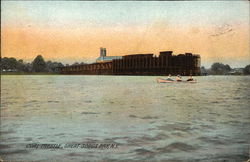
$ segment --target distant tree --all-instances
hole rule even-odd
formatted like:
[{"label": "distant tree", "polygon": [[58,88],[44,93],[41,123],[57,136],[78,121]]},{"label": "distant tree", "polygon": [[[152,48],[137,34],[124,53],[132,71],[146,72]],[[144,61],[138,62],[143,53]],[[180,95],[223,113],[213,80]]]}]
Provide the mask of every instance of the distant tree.
[{"label": "distant tree", "polygon": [[19,65],[20,64],[24,64],[24,61],[21,59],[17,61]]},{"label": "distant tree", "polygon": [[17,61],[17,70],[20,71],[24,71],[25,65],[25,64],[22,59],[21,59]]},{"label": "distant tree", "polygon": [[5,57],[4,58],[0,57],[1,61],[0,63],[2,72],[4,70],[10,71],[8,70],[11,70],[23,72],[58,72],[58,67],[64,67],[64,66],[61,62],[57,62],[47,61],[46,63],[41,55],[38,55],[33,61],[32,63],[26,63],[21,59],[17,61],[15,58],[11,58]]},{"label": "distant tree", "polygon": [[37,72],[46,72],[47,70],[46,63],[41,55],[39,55],[33,60],[32,65],[32,71]]},{"label": "distant tree", "polygon": [[58,63],[58,67],[64,67],[64,64],[60,62]]},{"label": "distant tree", "polygon": [[211,73],[217,75],[222,75],[228,73],[231,69],[232,68],[228,65],[225,65],[221,63],[215,62],[217,63],[214,63],[211,67]]},{"label": "distant tree", "polygon": [[10,60],[9,61],[10,69],[14,69],[12,70],[17,69],[17,64],[18,64],[16,59],[12,57],[8,59]]},{"label": "distant tree", "polygon": [[65,66],[60,62],[56,62],[48,61],[46,62],[47,66],[47,70],[50,72],[57,72],[58,69],[56,68],[61,67]]},{"label": "distant tree", "polygon": [[207,75],[207,71],[205,67],[203,65],[200,70],[201,70],[201,75]]},{"label": "distant tree", "polygon": [[45,71],[51,72],[53,67],[52,63],[53,62],[49,60],[49,61],[46,62],[46,63],[47,70]]},{"label": "distant tree", "polygon": [[32,72],[32,67],[31,63],[26,63],[28,64],[24,64],[24,68],[23,71],[26,72]]},{"label": "distant tree", "polygon": [[250,64],[248,65],[243,69],[243,73],[246,75],[250,75]]},{"label": "distant tree", "polygon": [[1,59],[1,69],[12,70],[16,70],[17,68],[17,64],[18,64],[16,59],[12,57],[10,58],[5,57]]},{"label": "distant tree", "polygon": [[227,63],[224,67],[227,72],[232,70],[230,66],[229,66]]}]

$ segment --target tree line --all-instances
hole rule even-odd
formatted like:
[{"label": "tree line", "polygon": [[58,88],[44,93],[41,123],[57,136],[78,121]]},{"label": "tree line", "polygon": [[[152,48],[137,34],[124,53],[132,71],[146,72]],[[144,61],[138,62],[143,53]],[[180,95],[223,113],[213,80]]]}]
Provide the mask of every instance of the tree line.
[{"label": "tree line", "polygon": [[[63,67],[65,66],[64,64],[60,62],[46,61],[44,59],[41,55],[38,55],[31,63],[27,63],[22,60],[22,59],[17,60],[17,59],[12,57],[8,58],[8,57],[1,58],[1,71],[8,71],[25,72],[49,72],[53,73],[58,72],[58,67]],[[74,65],[84,64],[83,62],[81,63],[75,62],[77,63],[71,64]],[[69,64],[66,64],[66,66],[70,66]]]},{"label": "tree line", "polygon": [[238,68],[243,70],[241,71],[243,72],[239,71],[235,71],[235,69],[233,69],[227,64],[225,64],[218,62],[214,63],[213,63],[209,69],[206,69],[203,65],[201,68],[201,74],[204,75],[225,75],[229,74],[234,71],[236,75],[237,74],[241,74],[250,75],[250,64],[246,66],[243,68]]}]

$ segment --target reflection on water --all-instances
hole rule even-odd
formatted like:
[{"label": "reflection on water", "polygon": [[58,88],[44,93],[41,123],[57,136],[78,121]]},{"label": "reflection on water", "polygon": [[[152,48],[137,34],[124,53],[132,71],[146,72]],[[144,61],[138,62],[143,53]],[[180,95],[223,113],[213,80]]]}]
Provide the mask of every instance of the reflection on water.
[{"label": "reflection on water", "polygon": [[[1,158],[7,160],[29,161],[33,160],[76,161],[89,160],[98,161],[102,160],[110,161],[114,160],[165,161],[243,161],[249,159],[250,115],[249,105],[250,101],[250,77],[244,76],[217,76],[197,77],[199,82],[195,84],[181,83],[168,83],[162,84],[156,83],[156,77],[150,76],[33,76],[8,76],[4,75],[1,79],[1,139],[0,148]],[[119,146],[115,149],[90,149],[74,148],[52,149],[31,149],[24,146],[34,143],[67,144],[92,143],[113,143]]]}]

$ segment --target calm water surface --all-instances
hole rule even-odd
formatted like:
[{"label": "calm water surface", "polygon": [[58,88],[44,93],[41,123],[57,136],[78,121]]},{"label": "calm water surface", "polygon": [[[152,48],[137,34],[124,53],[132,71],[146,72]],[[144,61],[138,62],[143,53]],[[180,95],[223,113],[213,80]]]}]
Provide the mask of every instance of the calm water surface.
[{"label": "calm water surface", "polygon": [[[162,84],[156,83],[156,76],[69,76],[65,75],[51,76],[14,76],[2,75],[1,80],[1,131],[0,154],[1,158],[8,161],[113,161],[122,160],[127,161],[131,160],[148,161],[245,161],[249,158],[250,134],[250,76],[215,76],[197,77],[198,83],[194,84],[186,83],[168,83]],[[26,148],[26,145],[31,143],[48,144],[62,144],[107,143],[117,144],[117,148],[107,149],[69,148],[55,149],[42,149]]]}]

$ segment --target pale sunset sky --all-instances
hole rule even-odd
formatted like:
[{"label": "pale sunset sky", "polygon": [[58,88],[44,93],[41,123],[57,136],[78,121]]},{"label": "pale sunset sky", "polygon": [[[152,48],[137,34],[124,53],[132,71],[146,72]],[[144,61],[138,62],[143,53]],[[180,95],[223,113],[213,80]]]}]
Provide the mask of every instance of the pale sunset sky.
[{"label": "pale sunset sky", "polygon": [[158,55],[159,51],[172,50],[176,54],[190,52],[201,55],[202,66],[210,67],[213,62],[220,62],[228,64],[232,67],[243,67],[250,63],[250,38],[249,1],[150,1],[69,1],[1,1],[1,57],[13,57],[31,62],[39,53],[47,60],[60,61],[64,63],[82,62],[93,62],[99,55],[99,47],[105,47],[109,56],[119,56],[138,53],[153,53]]}]

